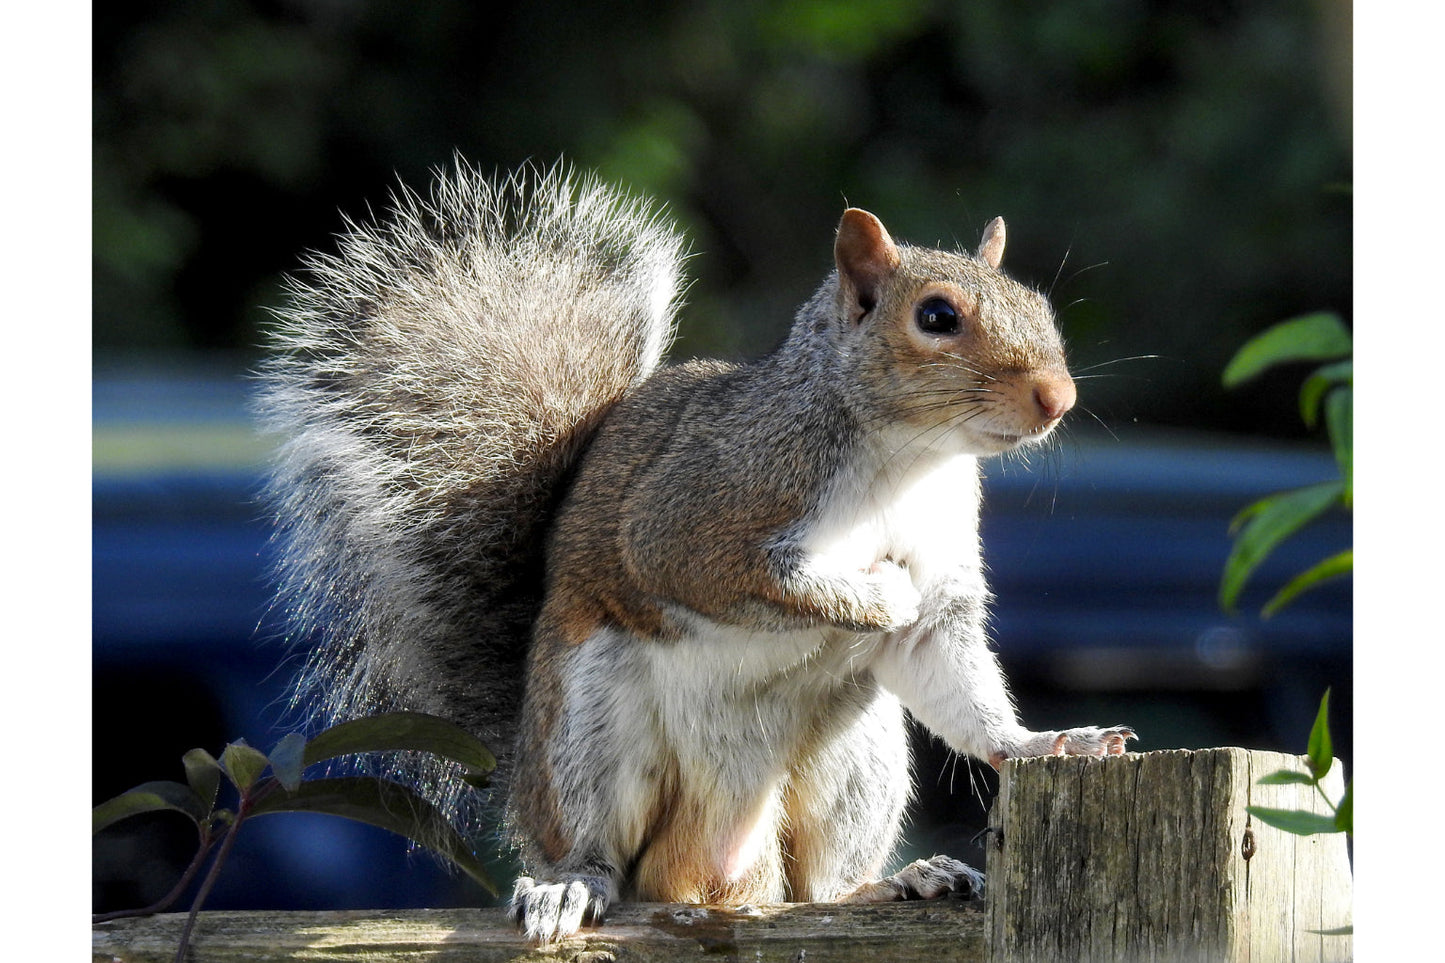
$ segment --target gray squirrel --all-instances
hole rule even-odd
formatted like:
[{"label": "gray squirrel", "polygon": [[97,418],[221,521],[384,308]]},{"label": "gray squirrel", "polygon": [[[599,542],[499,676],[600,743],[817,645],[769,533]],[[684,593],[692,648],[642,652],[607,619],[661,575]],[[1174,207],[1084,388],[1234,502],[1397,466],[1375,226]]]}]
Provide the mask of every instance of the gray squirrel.
[{"label": "gray squirrel", "polygon": [[[504,751],[505,833],[523,861],[510,912],[531,937],[548,942],[597,921],[616,899],[727,903],[897,899],[979,889],[982,876],[957,860],[935,856],[883,878],[912,788],[904,710],[959,753],[990,762],[1046,754],[1120,754],[1134,733],[1123,726],[1032,732],[1021,725],[986,633],[988,595],[979,554],[979,459],[1045,440],[1077,398],[1047,299],[1000,273],[1005,224],[995,217],[973,255],[897,245],[872,213],[846,209],[836,232],[835,269],[800,310],[783,345],[754,364],[696,361],[664,367],[682,281],[685,241],[646,203],[562,167],[489,179],[459,159],[423,197],[403,187],[382,219],[348,224],[336,254],[311,254],[274,326],[259,403],[265,426],[283,439],[268,494],[279,526],[278,594],[295,635],[316,641],[297,691],[329,721],[400,707],[453,719]],[[441,765],[408,773],[458,823],[476,828],[476,796]]]}]

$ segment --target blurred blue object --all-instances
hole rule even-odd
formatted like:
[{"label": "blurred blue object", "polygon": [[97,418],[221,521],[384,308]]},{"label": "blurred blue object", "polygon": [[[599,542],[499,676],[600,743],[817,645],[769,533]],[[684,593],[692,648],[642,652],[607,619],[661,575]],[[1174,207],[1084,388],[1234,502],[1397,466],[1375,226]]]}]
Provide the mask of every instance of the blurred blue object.
[{"label": "blurred blue object", "polygon": [[[1037,728],[1116,720],[1139,728],[1143,749],[1234,744],[1301,752],[1321,693],[1332,685],[1337,754],[1349,762],[1353,599],[1348,579],[1306,594],[1272,620],[1260,620],[1257,608],[1288,577],[1352,543],[1349,515],[1327,518],[1286,542],[1254,575],[1240,615],[1223,614],[1216,601],[1232,515],[1261,496],[1336,476],[1324,444],[1300,448],[1231,438],[1139,434],[1123,440],[1066,435],[1056,450],[989,463],[982,538],[994,593],[994,634],[1027,723]],[[269,611],[265,569],[269,524],[256,497],[264,474],[265,446],[248,427],[246,379],[226,371],[140,369],[96,373],[93,398],[93,634],[96,802],[146,780],[181,778],[180,755],[196,745],[215,752],[239,736],[266,751],[287,729],[287,686],[294,662]],[[326,817],[286,816],[247,824],[211,908],[318,908],[468,905],[486,897],[385,832]],[[149,903],[171,886],[195,839],[184,820],[158,818],[122,823],[96,838],[95,910]],[[914,835],[960,848],[975,830],[933,775],[951,764],[926,738],[919,743],[920,800]],[[150,831],[179,837],[158,845],[141,837]]]}]

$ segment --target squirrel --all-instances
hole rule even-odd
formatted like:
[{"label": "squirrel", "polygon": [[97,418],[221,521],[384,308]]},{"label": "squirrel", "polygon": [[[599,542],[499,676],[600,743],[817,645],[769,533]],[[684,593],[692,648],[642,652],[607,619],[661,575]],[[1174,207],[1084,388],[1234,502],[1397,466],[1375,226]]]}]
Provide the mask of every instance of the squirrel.
[{"label": "squirrel", "polygon": [[[597,922],[617,899],[723,903],[886,900],[982,890],[978,871],[942,855],[883,877],[912,790],[904,710],[956,751],[998,766],[1007,758],[1052,754],[1120,754],[1135,733],[1124,725],[1037,732],[1022,727],[987,634],[987,591],[979,546],[980,459],[1045,441],[1077,399],[1048,299],[1000,272],[1006,225],[990,220],[975,253],[949,252],[897,244],[875,215],[849,207],[837,227],[833,271],[802,307],[780,348],[752,364],[702,360],[667,366],[687,244],[650,203],[559,166],[490,179],[458,157],[424,197],[401,186],[386,216],[348,225],[335,254],[310,254],[273,326],[259,404],[265,426],[284,437],[268,491],[279,529],[278,592],[295,636],[315,640],[297,692],[330,721],[396,707],[445,715],[504,749],[504,833],[522,858],[509,912],[530,936],[545,943]],[[442,766],[409,773],[459,823],[479,818],[475,796]]]}]

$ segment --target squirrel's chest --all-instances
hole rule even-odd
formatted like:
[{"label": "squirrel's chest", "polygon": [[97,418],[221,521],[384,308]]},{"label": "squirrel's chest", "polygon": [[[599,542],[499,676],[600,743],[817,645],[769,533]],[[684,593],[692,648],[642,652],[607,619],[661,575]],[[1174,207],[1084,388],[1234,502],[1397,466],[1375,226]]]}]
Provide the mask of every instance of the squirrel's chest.
[{"label": "squirrel's chest", "polygon": [[903,463],[865,472],[855,470],[837,479],[819,511],[807,522],[799,540],[804,550],[845,569],[866,571],[877,561],[888,559],[906,566],[919,586],[937,577],[947,577],[961,568],[977,569],[979,556],[978,535],[980,491],[977,461],[972,456],[960,455],[927,466]]}]

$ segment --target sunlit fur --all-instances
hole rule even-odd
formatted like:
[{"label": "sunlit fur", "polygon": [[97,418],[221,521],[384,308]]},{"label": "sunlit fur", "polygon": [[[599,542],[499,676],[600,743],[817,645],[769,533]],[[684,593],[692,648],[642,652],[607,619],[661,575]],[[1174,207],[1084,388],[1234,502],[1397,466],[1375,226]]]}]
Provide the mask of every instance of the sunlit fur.
[{"label": "sunlit fur", "polygon": [[[656,367],[674,335],[673,312],[682,279],[683,240],[641,202],[566,170],[526,170],[503,180],[492,180],[461,162],[439,174],[428,197],[401,188],[383,219],[347,225],[334,254],[313,254],[290,286],[290,304],[277,314],[257,405],[264,427],[279,439],[279,453],[268,494],[279,525],[275,566],[280,601],[295,640],[314,643],[296,697],[325,723],[396,707],[431,712],[460,721],[506,755],[518,707],[522,661],[540,600],[543,536],[559,485],[606,409]],[[453,815],[475,796],[450,773],[436,766],[422,774],[432,800]]]},{"label": "sunlit fur", "polygon": [[[802,309],[785,344],[754,365],[692,363],[660,371],[611,411],[586,454],[553,529],[546,598],[535,636],[510,819],[530,873],[513,908],[530,933],[547,939],[576,925],[584,896],[594,912],[613,898],[730,902],[838,899],[908,888],[875,884],[896,842],[911,782],[903,708],[961,753],[988,760],[1058,751],[1120,752],[1124,737],[1110,730],[1033,733],[1020,725],[986,634],[987,597],[978,545],[979,457],[1045,439],[1073,395],[1048,303],[976,256],[893,247],[879,228],[848,249],[855,277],[836,271]],[[916,304],[941,293],[955,300],[968,324],[947,336],[922,335],[914,323]],[[1037,399],[1055,393],[1052,415]]]},{"label": "sunlit fur", "polygon": [[[515,884],[511,911],[531,936],[549,941],[597,918],[619,897],[723,902],[893,898],[977,885],[977,873],[949,859],[915,865],[882,880],[911,790],[905,711],[960,752],[988,760],[1053,752],[1121,752],[1127,729],[1030,732],[1019,723],[986,633],[987,592],[978,551],[979,458],[1044,440],[1074,402],[1074,388],[1046,299],[1002,275],[1003,221],[990,222],[977,255],[897,246],[872,214],[845,211],[834,249],[836,269],[802,308],[784,345],[754,365],[701,361],[661,368],[680,280],[681,240],[640,205],[585,179],[532,171],[494,185],[459,163],[425,199],[403,191],[384,221],[347,227],[336,256],[314,256],[277,323],[259,408],[283,442],[270,493],[279,524],[279,594],[298,638],[316,642],[299,690],[328,720],[397,706],[450,716],[506,752],[521,677],[527,682],[510,774],[506,826],[528,873]],[[465,791],[444,769],[422,769],[420,778],[443,808],[466,823]],[[961,317],[956,330],[920,331],[916,307],[927,298],[947,298]]]}]

